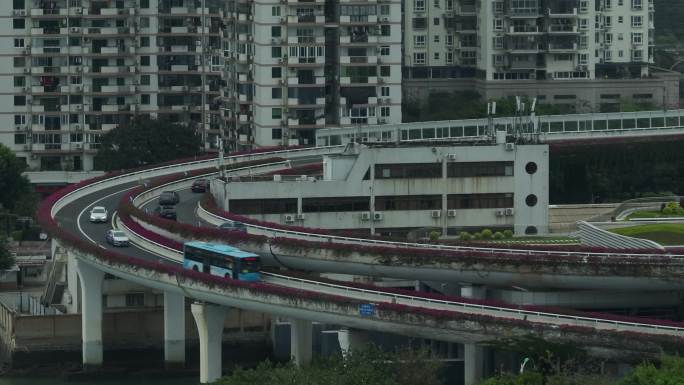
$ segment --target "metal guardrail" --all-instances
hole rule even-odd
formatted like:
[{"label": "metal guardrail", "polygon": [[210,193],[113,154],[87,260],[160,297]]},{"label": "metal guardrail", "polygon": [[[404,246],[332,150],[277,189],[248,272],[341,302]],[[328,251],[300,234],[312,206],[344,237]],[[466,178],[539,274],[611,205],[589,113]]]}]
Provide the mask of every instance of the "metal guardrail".
[{"label": "metal guardrail", "polygon": [[[249,233],[255,233],[272,236],[278,235],[294,237],[298,239],[355,244],[363,244],[401,248],[417,248],[435,250],[467,251],[496,254],[552,256],[607,257],[618,255],[622,257],[647,258],[655,256],[662,257],[662,254],[607,253],[578,252],[566,251],[555,251],[491,248],[487,248],[464,246],[456,246],[403,242],[387,241],[370,239],[308,233],[290,230],[272,228],[268,227],[245,223],[248,229],[254,229]],[[202,219],[206,220],[211,223],[217,225],[231,219],[220,216],[210,212],[203,207],[202,208],[201,201],[198,205],[198,213]],[[670,255],[666,255],[671,258],[680,259],[684,260],[684,255]]]},{"label": "metal guardrail", "polygon": [[272,273],[262,273],[262,275],[293,282],[303,283],[309,285],[332,288],[347,293],[364,293],[422,303],[436,304],[454,307],[459,307],[463,309],[484,310],[488,310],[509,315],[518,315],[521,320],[526,316],[535,316],[555,319],[559,319],[589,322],[595,325],[600,324],[618,326],[629,326],[641,328],[658,329],[673,331],[678,331],[684,333],[684,327],[679,327],[632,322],[611,320],[598,318],[585,317],[519,309],[508,308],[454,301],[441,300],[415,296],[377,291],[311,280]]},{"label": "metal guardrail", "polygon": [[629,237],[614,233],[604,230],[584,221],[578,221],[577,225],[582,243],[589,246],[608,247],[616,249],[638,249],[640,248],[666,250],[663,246],[651,240]]}]

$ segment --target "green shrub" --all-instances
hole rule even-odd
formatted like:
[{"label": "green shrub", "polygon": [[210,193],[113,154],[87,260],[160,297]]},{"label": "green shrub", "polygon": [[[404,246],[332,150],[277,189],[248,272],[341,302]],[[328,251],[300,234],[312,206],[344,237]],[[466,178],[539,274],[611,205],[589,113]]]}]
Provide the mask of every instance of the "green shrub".
[{"label": "green shrub", "polygon": [[491,239],[493,234],[491,229],[483,229],[481,233],[483,239]]},{"label": "green shrub", "polygon": [[684,215],[684,208],[681,207],[679,202],[673,202],[668,202],[665,206],[665,207],[661,209],[661,212],[666,215]]},{"label": "green shrub", "polygon": [[472,238],[471,234],[465,231],[463,231],[459,233],[459,239],[463,241],[468,241],[472,239]]},{"label": "green shrub", "polygon": [[513,231],[509,229],[505,229],[507,230],[504,230],[503,234],[505,238],[512,238],[513,236]]},{"label": "green shrub", "polygon": [[473,237],[475,240],[479,240],[483,238],[481,233],[479,232],[477,232],[473,234]]},{"label": "green shrub", "polygon": [[499,240],[504,239],[504,234],[498,231],[493,234],[493,239]]},{"label": "green shrub", "polygon": [[19,230],[15,231],[12,231],[11,236],[11,238],[15,241],[22,241],[23,239],[23,231]]},{"label": "green shrub", "polygon": [[441,234],[441,232],[437,231],[431,231],[429,234],[429,239],[432,241],[436,241],[440,238]]}]

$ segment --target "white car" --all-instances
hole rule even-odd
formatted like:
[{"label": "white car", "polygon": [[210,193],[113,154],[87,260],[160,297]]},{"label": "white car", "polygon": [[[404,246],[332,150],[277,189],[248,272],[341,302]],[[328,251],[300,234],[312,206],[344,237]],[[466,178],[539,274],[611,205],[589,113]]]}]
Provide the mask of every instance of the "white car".
[{"label": "white car", "polygon": [[106,233],[106,241],[114,246],[129,246],[129,239],[123,231],[110,229]]},{"label": "white car", "polygon": [[96,206],[91,209],[89,218],[90,222],[96,223],[99,222],[106,223],[108,218],[108,213],[105,207],[100,206]]}]

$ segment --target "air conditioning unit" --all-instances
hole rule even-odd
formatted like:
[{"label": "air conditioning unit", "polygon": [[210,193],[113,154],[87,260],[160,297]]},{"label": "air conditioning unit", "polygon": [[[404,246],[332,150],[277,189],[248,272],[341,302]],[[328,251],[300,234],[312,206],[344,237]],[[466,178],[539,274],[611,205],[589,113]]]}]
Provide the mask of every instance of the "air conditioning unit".
[{"label": "air conditioning unit", "polygon": [[76,10],[76,14],[81,14],[83,13],[83,9],[81,8],[77,8]]},{"label": "air conditioning unit", "polygon": [[77,105],[76,106],[76,110],[78,111],[82,111],[83,109],[83,105],[79,105],[81,104]]},{"label": "air conditioning unit", "polygon": [[366,221],[370,220],[370,212],[362,212],[361,215],[361,220]]},{"label": "air conditioning unit", "polygon": [[377,77],[377,82],[378,84],[382,84],[384,83],[384,79],[379,77],[378,79]]},{"label": "air conditioning unit", "polygon": [[18,125],[19,126],[15,126],[15,130],[18,131],[22,131],[24,128],[24,126]]},{"label": "air conditioning unit", "polygon": [[447,217],[456,217],[456,211],[458,211],[454,209],[450,209],[448,210],[447,211]]},{"label": "air conditioning unit", "polygon": [[498,217],[500,217],[504,216],[504,210],[500,209],[498,209],[495,211],[495,215]]},{"label": "air conditioning unit", "polygon": [[377,124],[386,124],[387,122],[387,120],[385,119],[379,118],[377,122],[379,123]]},{"label": "air conditioning unit", "polygon": [[287,18],[283,17],[280,18],[280,23],[283,24],[285,24],[287,22]]},{"label": "air conditioning unit", "polygon": [[81,126],[79,124],[75,124],[74,126],[73,124],[73,129],[77,131],[80,131],[81,130]]},{"label": "air conditioning unit", "polygon": [[185,105],[183,106],[182,107],[182,111],[188,111],[189,109],[190,108],[186,105]]},{"label": "air conditioning unit", "polygon": [[75,66],[75,71],[79,73],[82,72],[82,67],[78,66],[76,68]]},{"label": "air conditioning unit", "polygon": [[80,143],[74,143],[74,146],[73,144],[74,149],[82,149],[82,144]]},{"label": "air conditioning unit", "polygon": [[25,92],[29,92],[29,87],[22,87],[22,92],[27,93]]},{"label": "air conditioning unit", "polygon": [[382,22],[389,22],[389,18],[387,17],[383,17],[382,20]]},{"label": "air conditioning unit", "polygon": [[71,33],[80,33],[81,30],[80,27],[71,27],[70,30]]},{"label": "air conditioning unit", "polygon": [[432,210],[431,213],[431,217],[434,218],[440,218],[441,216],[441,210]]},{"label": "air conditioning unit", "polygon": [[273,44],[279,44],[279,39],[273,38],[271,40],[272,45]]},{"label": "air conditioning unit", "polygon": [[514,209],[512,208],[507,208],[504,210],[504,214],[507,216],[513,216],[514,214]]},{"label": "air conditioning unit", "polygon": [[303,220],[305,219],[305,215],[303,214],[296,214],[295,219],[298,220]]},{"label": "air conditioning unit", "polygon": [[23,146],[24,151],[29,151],[30,149],[30,145],[26,144]]},{"label": "air conditioning unit", "polygon": [[287,223],[291,223],[295,221],[295,215],[290,214],[286,214],[285,216],[284,214],[284,221]]},{"label": "air conditioning unit", "polygon": [[33,103],[32,102],[32,98],[31,97],[27,97],[26,99],[26,103],[29,104]]},{"label": "air conditioning unit", "polygon": [[507,151],[511,151],[515,150],[515,144],[513,143],[505,143],[505,150]]},{"label": "air conditioning unit", "polygon": [[278,85],[282,85],[281,86],[286,84],[286,83],[284,79],[280,79],[278,83],[280,84]]},{"label": "air conditioning unit", "polygon": [[13,11],[13,15],[18,16],[26,16],[26,11],[23,9],[18,9]]},{"label": "air conditioning unit", "polygon": [[75,89],[76,92],[81,92],[83,90],[81,86],[76,86]]},{"label": "air conditioning unit", "polygon": [[381,212],[377,212],[373,213],[373,220],[376,221],[382,221],[384,217],[383,213]]},{"label": "air conditioning unit", "polygon": [[446,157],[448,161],[456,161],[457,159],[457,154],[447,154]]},{"label": "air conditioning unit", "polygon": [[23,71],[26,74],[30,74],[31,72],[31,68],[24,68]]}]

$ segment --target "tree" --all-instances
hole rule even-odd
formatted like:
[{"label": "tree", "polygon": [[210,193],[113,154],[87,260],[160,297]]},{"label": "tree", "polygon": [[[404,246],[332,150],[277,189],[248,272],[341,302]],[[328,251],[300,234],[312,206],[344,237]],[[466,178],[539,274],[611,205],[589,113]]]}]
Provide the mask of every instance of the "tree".
[{"label": "tree", "polygon": [[6,270],[14,266],[15,262],[14,258],[10,252],[9,247],[9,243],[6,237],[0,234],[0,270]]},{"label": "tree", "polygon": [[19,215],[30,216],[34,214],[37,201],[35,194],[29,181],[26,177],[22,175],[26,168],[25,163],[19,160],[11,150],[0,143],[0,192],[0,203],[3,209],[13,212]]},{"label": "tree", "polygon": [[647,362],[640,365],[629,375],[621,380],[617,385],[650,385],[654,384],[671,385],[678,385],[684,383],[684,358],[672,356],[662,356],[660,366],[656,367],[653,363]]},{"label": "tree", "polygon": [[297,385],[301,384],[312,385],[355,385],[359,384],[370,385],[440,385],[439,372],[441,365],[434,361],[427,360],[427,356],[424,352],[402,351],[392,354],[384,353],[375,348],[356,350],[344,358],[339,354],[316,361],[309,367],[299,368],[291,364],[279,365],[266,361],[253,370],[237,369],[229,376],[217,381],[218,385],[260,385],[264,384]]},{"label": "tree", "polygon": [[119,126],[103,135],[101,139],[101,147],[95,158],[95,167],[106,171],[133,168],[167,161],[175,159],[196,156],[202,152],[202,142],[194,127],[171,122],[163,119],[140,118]]}]

